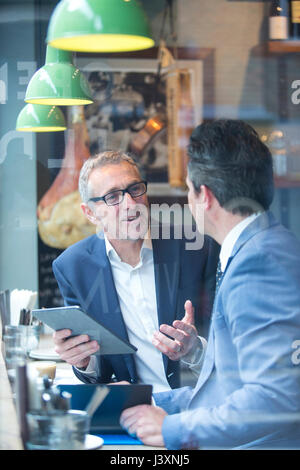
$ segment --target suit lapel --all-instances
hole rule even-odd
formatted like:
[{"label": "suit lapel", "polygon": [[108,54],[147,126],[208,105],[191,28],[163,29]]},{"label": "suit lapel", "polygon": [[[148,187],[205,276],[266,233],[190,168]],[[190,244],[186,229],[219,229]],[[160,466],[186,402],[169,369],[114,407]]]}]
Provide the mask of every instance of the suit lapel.
[{"label": "suit lapel", "polygon": [[92,260],[91,266],[92,266],[91,280],[93,280],[89,294],[87,298],[87,304],[90,304],[92,310],[103,324],[109,328],[113,323],[114,327],[114,331],[122,337],[129,340],[121,312],[117,294],[114,283],[110,264],[106,254],[104,239],[97,239],[94,244],[91,254]]},{"label": "suit lapel", "polygon": [[[175,319],[175,313],[177,298],[179,275],[180,265],[179,261],[180,255],[180,245],[178,240],[152,239],[155,280],[156,296],[157,300],[158,322],[159,325],[164,324],[172,325],[172,323]],[[168,359],[167,356],[163,355],[165,370],[167,370]]]}]

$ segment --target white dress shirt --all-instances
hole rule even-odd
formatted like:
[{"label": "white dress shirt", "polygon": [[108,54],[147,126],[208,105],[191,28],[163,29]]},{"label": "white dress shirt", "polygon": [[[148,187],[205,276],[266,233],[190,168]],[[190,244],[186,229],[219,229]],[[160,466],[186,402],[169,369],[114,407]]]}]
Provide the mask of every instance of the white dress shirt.
[{"label": "white dress shirt", "polygon": [[233,250],[235,244],[241,234],[249,224],[257,218],[261,214],[260,212],[251,215],[245,218],[232,229],[226,236],[221,246],[219,258],[220,258],[221,268],[222,272],[224,272],[226,268],[229,259]]},{"label": "white dress shirt", "polygon": [[[153,384],[153,392],[157,392],[170,390],[170,386],[167,380],[164,367],[162,354],[152,343],[153,332],[159,330],[155,281],[152,243],[150,238],[145,239],[142,246],[140,256],[140,262],[134,267],[122,261],[108,239],[104,235],[106,251],[111,267],[121,311],[127,331],[129,342],[135,346],[138,350],[135,354],[135,361],[139,382]],[[100,375],[99,365],[96,356],[92,355],[89,364],[85,371],[80,370],[80,372],[95,378]]]},{"label": "white dress shirt", "polygon": [[128,333],[129,342],[135,346],[138,350],[135,355],[135,361],[137,370],[137,374],[141,382],[152,384],[154,392],[170,390],[170,386],[167,380],[164,367],[162,354],[152,343],[153,332],[159,330],[155,283],[154,266],[152,244],[150,239],[146,239],[142,246],[140,256],[140,262],[134,267],[122,261],[108,240],[105,237],[106,252],[111,265],[114,282],[116,289],[122,314]]}]

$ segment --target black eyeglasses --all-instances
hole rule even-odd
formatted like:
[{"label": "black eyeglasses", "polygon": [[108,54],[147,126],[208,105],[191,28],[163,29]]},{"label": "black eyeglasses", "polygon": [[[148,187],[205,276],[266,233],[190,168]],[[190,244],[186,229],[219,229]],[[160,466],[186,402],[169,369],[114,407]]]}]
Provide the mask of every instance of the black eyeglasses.
[{"label": "black eyeglasses", "polygon": [[125,193],[128,193],[134,199],[139,197],[146,193],[147,189],[147,181],[142,181],[140,182],[134,183],[130,185],[125,189],[121,189],[112,191],[101,197],[93,197],[88,200],[94,202],[104,201],[108,206],[117,205],[123,201]]}]

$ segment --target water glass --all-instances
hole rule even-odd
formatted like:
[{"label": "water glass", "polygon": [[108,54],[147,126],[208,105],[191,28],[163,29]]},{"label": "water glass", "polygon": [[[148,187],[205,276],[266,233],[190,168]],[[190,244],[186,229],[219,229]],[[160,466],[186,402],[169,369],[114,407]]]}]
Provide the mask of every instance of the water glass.
[{"label": "water glass", "polygon": [[85,448],[85,440],[90,428],[90,417],[85,411],[77,410],[70,410],[66,412],[57,412],[49,414],[43,414],[38,411],[27,413],[27,419],[29,434],[29,438],[26,447],[29,450],[81,450]]},{"label": "water glass", "polygon": [[26,353],[23,347],[23,341],[21,333],[16,333],[13,335],[6,334],[3,336],[4,350],[4,357],[6,365],[8,377],[11,385],[13,394],[14,394],[14,387],[16,372],[16,367],[25,364],[26,358]]},{"label": "water glass", "polygon": [[5,328],[5,335],[10,336],[16,336],[21,335],[21,346],[27,355],[29,355],[30,351],[37,348],[39,343],[40,331],[41,327],[38,325],[6,325]]}]

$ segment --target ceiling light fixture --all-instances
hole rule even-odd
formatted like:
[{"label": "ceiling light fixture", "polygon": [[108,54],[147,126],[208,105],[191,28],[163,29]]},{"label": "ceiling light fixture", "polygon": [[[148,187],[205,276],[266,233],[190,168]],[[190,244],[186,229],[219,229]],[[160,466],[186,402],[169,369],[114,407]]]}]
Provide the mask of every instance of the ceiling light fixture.
[{"label": "ceiling light fixture", "polygon": [[50,19],[47,37],[47,41],[51,46],[65,50],[69,50],[81,52],[121,52],[147,49],[154,46],[154,42],[150,34],[150,30],[146,16],[138,0],[62,0],[56,7]]},{"label": "ceiling light fixture", "polygon": [[73,65],[71,52],[62,50],[47,46],[46,57],[46,61],[45,65],[35,72],[27,87],[25,98],[25,102],[32,103],[50,105],[82,105],[89,104],[93,102],[91,91],[87,80],[80,70]]},{"label": "ceiling light fixture", "polygon": [[64,116],[62,112],[59,108],[55,106],[51,106],[35,104],[27,104],[21,111],[18,116],[16,126],[16,131],[35,132],[46,132],[63,131],[67,128]]}]

